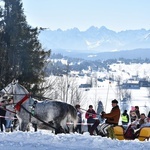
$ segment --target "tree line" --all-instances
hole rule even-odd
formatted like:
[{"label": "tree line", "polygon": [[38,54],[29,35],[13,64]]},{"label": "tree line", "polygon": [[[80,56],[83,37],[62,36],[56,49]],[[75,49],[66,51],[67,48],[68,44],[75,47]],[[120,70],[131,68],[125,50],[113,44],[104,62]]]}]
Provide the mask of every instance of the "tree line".
[{"label": "tree line", "polygon": [[[52,74],[55,75],[65,75],[69,72],[71,71],[75,71],[82,72],[82,70],[88,70],[90,69],[96,71],[103,71],[103,69],[107,69],[105,70],[110,71],[110,65],[120,63],[129,64],[136,63],[141,64],[145,63],[149,64],[150,63],[150,59],[149,58],[143,59],[139,58],[135,59],[131,59],[121,58],[117,59],[97,60],[87,60],[79,58],[75,58],[64,56],[61,54],[52,53],[51,56],[51,61],[48,65],[45,71],[46,75],[49,76]],[[62,60],[66,60],[67,64],[63,63]],[[69,64],[69,68],[68,70],[68,66]]]},{"label": "tree line", "polygon": [[19,80],[19,82],[34,93],[39,91],[39,83],[41,83],[44,79],[45,74],[45,70],[47,63],[47,59],[50,55],[50,50],[46,51],[43,49],[41,44],[38,39],[38,34],[39,36],[40,31],[38,28],[34,28],[29,25],[26,20],[26,16],[24,14],[23,5],[21,1],[22,0],[1,0],[1,4],[2,2],[4,4],[0,6],[0,62],[1,60],[0,67],[0,89],[2,88],[9,83],[15,78]]}]

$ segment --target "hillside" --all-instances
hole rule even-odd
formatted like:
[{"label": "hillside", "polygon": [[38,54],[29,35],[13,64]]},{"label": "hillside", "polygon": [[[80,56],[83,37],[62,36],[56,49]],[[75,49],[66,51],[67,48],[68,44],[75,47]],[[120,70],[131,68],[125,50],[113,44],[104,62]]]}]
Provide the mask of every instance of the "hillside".
[{"label": "hillside", "polygon": [[61,49],[52,49],[52,55],[53,53],[56,54],[63,54],[61,55],[73,58],[78,58],[88,60],[99,60],[116,59],[122,58],[127,59],[144,59],[149,58],[150,54],[150,48],[144,49],[144,48],[142,49],[125,50],[120,51],[108,52],[103,52],[97,53],[89,52],[88,49],[85,53],[78,51],[68,51]]},{"label": "hillside", "polygon": [[[97,104],[100,99],[103,103],[106,112],[109,112],[111,107],[111,100],[116,98],[120,101],[119,104],[122,110],[126,109],[130,110],[132,106],[139,105],[141,112],[148,114],[148,113],[150,106],[149,95],[150,97],[149,88],[147,87],[143,87],[136,89],[136,88],[121,90],[121,92],[126,92],[130,94],[131,96],[128,102],[128,106],[125,108],[121,105],[121,101],[122,99],[127,97],[125,95],[119,96],[117,83],[119,80],[120,84],[130,79],[134,79],[136,81],[143,78],[149,81],[150,81],[150,77],[149,79],[150,73],[149,69],[150,67],[150,63],[142,63],[144,64],[136,63],[132,63],[128,64],[122,63],[114,63],[109,66],[109,70],[103,68],[103,69],[98,71],[92,70],[84,70],[82,71],[82,75],[80,75],[78,71],[72,71],[69,73],[69,77],[68,82],[69,85],[68,92],[74,88],[77,87],[82,94],[82,98],[80,100],[80,105],[85,109],[87,109],[90,104],[92,104],[96,110],[97,108]],[[93,85],[92,87],[80,88],[78,87],[82,84],[86,84],[91,82],[91,80],[93,81]],[[59,76],[58,75],[57,80],[65,81],[65,75],[61,75],[63,76]],[[50,77],[48,78],[49,82],[52,82],[52,80],[55,76],[51,78]],[[61,91],[56,90],[54,91],[57,93],[61,93]],[[62,85],[59,84],[60,89]],[[69,81],[73,81],[73,84],[70,82]],[[98,82],[98,79],[102,79],[100,80]],[[136,77],[135,79],[133,78]]]}]

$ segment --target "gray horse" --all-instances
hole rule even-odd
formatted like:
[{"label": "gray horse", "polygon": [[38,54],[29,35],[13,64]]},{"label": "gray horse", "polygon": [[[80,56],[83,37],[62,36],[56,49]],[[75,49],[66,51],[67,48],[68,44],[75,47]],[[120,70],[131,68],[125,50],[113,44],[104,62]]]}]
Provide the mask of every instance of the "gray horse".
[{"label": "gray horse", "polygon": [[[60,133],[68,131],[67,122],[68,119],[73,122],[75,128],[77,121],[77,113],[75,108],[71,105],[61,101],[50,100],[38,101],[37,100],[32,98],[29,96],[29,92],[21,85],[17,82],[19,81],[14,80],[3,89],[2,89],[0,93],[1,97],[4,95],[13,95],[14,103],[16,104],[15,107],[17,115],[17,117],[19,121],[19,128],[21,131],[25,131],[29,129],[28,128],[29,122],[30,122],[37,125],[37,127],[41,128],[45,127],[48,129],[52,128],[55,129],[55,134]],[[30,112],[33,111],[35,112]]]}]

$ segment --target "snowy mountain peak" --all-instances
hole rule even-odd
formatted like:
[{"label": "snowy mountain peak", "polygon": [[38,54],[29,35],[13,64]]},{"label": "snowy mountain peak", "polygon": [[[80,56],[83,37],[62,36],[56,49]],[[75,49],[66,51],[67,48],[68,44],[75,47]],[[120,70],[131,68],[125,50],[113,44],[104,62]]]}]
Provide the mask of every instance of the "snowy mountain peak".
[{"label": "snowy mountain peak", "polygon": [[84,32],[79,30],[78,28],[74,28],[63,31],[60,29],[54,31],[50,30],[44,30],[40,32],[39,38],[42,44],[44,44],[44,47],[46,47],[54,50],[59,48],[62,49],[72,50],[79,51],[85,51],[92,50],[94,54],[94,52],[106,52],[111,51],[115,49],[120,50],[125,50],[143,48],[150,48],[150,31],[148,30],[143,29],[135,30],[129,30],[118,32],[113,31],[108,29],[104,26],[100,27],[100,28],[93,26],[90,27],[90,28],[85,31]]}]

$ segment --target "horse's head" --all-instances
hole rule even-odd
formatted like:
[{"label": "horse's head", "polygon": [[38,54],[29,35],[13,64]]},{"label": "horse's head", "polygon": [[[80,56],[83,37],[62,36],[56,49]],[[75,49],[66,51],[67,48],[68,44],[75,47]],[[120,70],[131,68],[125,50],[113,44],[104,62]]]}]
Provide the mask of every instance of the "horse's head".
[{"label": "horse's head", "polygon": [[7,96],[13,96],[14,101],[16,102],[20,100],[27,94],[29,94],[29,93],[23,86],[19,84],[17,80],[13,80],[13,81],[0,91],[0,98],[1,96],[0,100],[1,102],[4,98],[2,97]]},{"label": "horse's head", "polygon": [[9,96],[15,94],[15,87],[18,82],[17,80],[14,80],[10,83],[0,91],[0,101],[1,101],[6,98],[3,97]]}]

